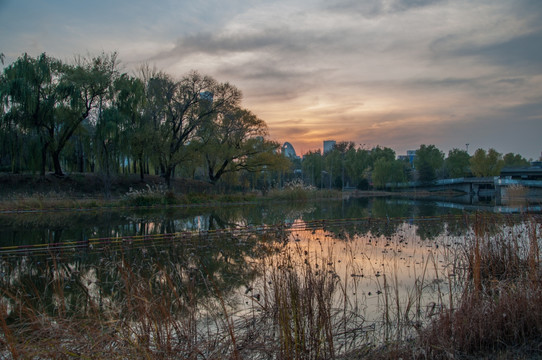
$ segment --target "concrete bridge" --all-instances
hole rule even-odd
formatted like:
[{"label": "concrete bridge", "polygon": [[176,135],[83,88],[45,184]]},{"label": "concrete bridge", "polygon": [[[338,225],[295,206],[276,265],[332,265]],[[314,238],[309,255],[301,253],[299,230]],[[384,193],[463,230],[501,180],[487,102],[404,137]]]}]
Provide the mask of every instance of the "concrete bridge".
[{"label": "concrete bridge", "polygon": [[498,177],[466,178],[460,178],[437,180],[428,184],[419,182],[397,183],[389,183],[385,186],[391,189],[407,189],[431,191],[439,192],[444,191],[451,191],[461,193],[472,198],[496,198],[498,202],[514,197],[522,197],[531,199],[542,202],[542,180],[526,180],[505,178]]}]

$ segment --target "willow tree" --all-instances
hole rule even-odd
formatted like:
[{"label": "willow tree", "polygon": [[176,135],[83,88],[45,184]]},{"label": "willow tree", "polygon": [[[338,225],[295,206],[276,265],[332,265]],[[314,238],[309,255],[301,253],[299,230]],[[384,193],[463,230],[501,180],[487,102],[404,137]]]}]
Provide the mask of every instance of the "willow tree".
[{"label": "willow tree", "polygon": [[230,111],[218,114],[214,121],[210,121],[200,131],[200,139],[203,144],[201,151],[203,152],[209,181],[214,185],[224,174],[242,171],[255,172],[275,166],[277,162],[273,155],[279,144],[265,139],[267,132],[267,126],[265,122],[249,111],[241,108],[235,108]]},{"label": "willow tree", "polygon": [[99,56],[91,59],[81,59],[74,65],[68,65],[43,53],[39,57],[33,58],[25,54],[4,70],[2,85],[0,91],[0,96],[7,109],[8,117],[16,122],[26,130],[36,132],[39,137],[42,158],[40,171],[41,175],[45,175],[46,158],[48,152],[51,156],[56,175],[63,175],[60,162],[60,155],[69,140],[83,121],[89,117],[98,106],[102,98],[106,95],[116,70],[116,54]]},{"label": "willow tree", "polygon": [[400,183],[405,181],[406,177],[404,171],[404,164],[400,161],[395,159],[391,160],[381,157],[375,162],[374,167],[372,174],[372,178],[374,186],[381,189],[385,188],[388,183],[393,187]]},{"label": "willow tree", "polygon": [[0,90],[0,97],[7,112],[3,115],[3,122],[6,128],[12,129],[17,126],[24,132],[35,132],[39,138],[41,153],[40,175],[45,175],[46,159],[47,153],[54,139],[51,134],[57,128],[56,117],[57,108],[63,99],[58,91],[63,74],[64,66],[59,60],[49,57],[44,53],[34,59],[25,53],[4,70]]},{"label": "willow tree", "polygon": [[59,176],[63,175],[60,162],[60,155],[68,141],[80,126],[82,122],[92,116],[98,117],[104,101],[108,96],[111,85],[118,74],[117,69],[118,64],[116,52],[109,55],[104,53],[99,56],[91,58],[81,58],[77,60],[75,65],[66,65],[59,85],[59,94],[62,100],[56,109],[55,114],[45,125],[50,143],[50,151],[54,167],[55,175]]},{"label": "willow tree", "polygon": [[153,145],[153,150],[159,161],[167,186],[171,188],[171,180],[175,167],[193,156],[193,151],[197,151],[198,131],[204,126],[210,123],[217,115],[237,106],[241,99],[241,92],[235,87],[227,83],[219,83],[211,77],[202,75],[197,72],[191,72],[179,81],[175,81],[165,74],[161,74],[148,82],[150,87],[147,107],[151,109],[156,131],[155,141]]},{"label": "willow tree", "polygon": [[145,101],[145,86],[143,80],[123,74],[114,81],[114,94],[113,107],[117,110],[117,114],[122,120],[121,126],[124,134],[123,138],[127,152],[133,157],[134,165],[134,173],[136,170],[136,163],[138,163],[141,181],[144,179],[145,165],[145,156],[150,150],[152,131],[147,118],[143,116]]}]

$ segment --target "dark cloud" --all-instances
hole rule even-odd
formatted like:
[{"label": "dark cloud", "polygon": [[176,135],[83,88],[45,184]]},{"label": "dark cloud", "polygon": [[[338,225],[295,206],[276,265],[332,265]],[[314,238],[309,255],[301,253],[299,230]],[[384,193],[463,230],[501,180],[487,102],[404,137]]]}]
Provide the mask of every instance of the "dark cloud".
[{"label": "dark cloud", "polygon": [[340,13],[344,13],[349,14],[356,13],[369,18],[382,15],[384,11],[383,3],[379,0],[369,0],[365,1],[347,0],[337,1],[327,7],[327,10],[334,12]]},{"label": "dark cloud", "polygon": [[447,0],[398,0],[393,3],[392,9],[396,11],[406,11],[412,9],[424,7],[442,3],[446,1]]},{"label": "dark cloud", "polygon": [[459,142],[470,143],[472,151],[480,148],[486,149],[493,148],[502,153],[512,152],[521,154],[527,157],[536,157],[542,150],[542,145],[539,140],[542,132],[542,102],[535,101],[519,105],[498,108],[494,111],[478,115],[461,121],[444,123],[438,126],[442,132],[454,134],[452,139],[441,138],[437,141],[448,148],[456,147],[455,143]]},{"label": "dark cloud", "polygon": [[297,55],[305,55],[316,49],[333,46],[342,38],[344,38],[344,33],[335,31],[323,32],[309,30],[295,30],[285,27],[266,27],[261,29],[239,33],[226,34],[217,32],[211,33],[200,33],[180,38],[174,48],[166,53],[158,54],[155,58],[175,57],[179,59],[194,54],[203,54],[217,56],[234,53],[242,53],[255,52],[287,59]]},{"label": "dark cloud", "polygon": [[275,60],[269,59],[263,59],[256,62],[246,62],[233,65],[229,64],[224,65],[218,68],[218,73],[228,76],[232,76],[239,79],[248,80],[257,80],[262,82],[275,81],[273,82],[298,81],[310,75],[310,72],[306,70],[295,70],[286,68]]},{"label": "dark cloud", "polygon": [[507,67],[514,67],[520,69],[538,73],[542,72],[542,28],[538,31],[519,36],[513,38],[505,41],[479,46],[468,45],[452,51],[452,55],[459,56],[470,56],[477,57],[489,63]]},{"label": "dark cloud", "polygon": [[394,83],[392,86],[403,91],[413,90],[424,93],[430,93],[434,94],[441,93],[471,94],[472,98],[477,98],[481,99],[501,95],[513,95],[514,92],[524,91],[528,86],[528,76],[507,77],[503,78],[498,73],[484,76],[468,78],[464,77],[435,78],[423,78]]},{"label": "dark cloud", "polygon": [[342,0],[333,2],[333,4],[328,6],[327,10],[338,13],[351,14],[359,14],[366,18],[370,18],[382,16],[395,13],[408,11],[414,9],[430,6],[447,1],[445,0],[397,0],[389,2],[385,2],[382,0],[366,0],[362,1],[356,0]]},{"label": "dark cloud", "polygon": [[[173,52],[180,55],[193,53],[218,54],[232,52],[243,52],[259,50],[267,48],[278,47],[293,46],[291,40],[287,46],[284,40],[284,29],[269,29],[253,34],[237,34],[226,36],[213,33],[201,33],[180,39]],[[301,51],[304,49],[298,48],[297,51]]]},{"label": "dark cloud", "polygon": [[521,104],[502,108],[502,112],[507,116],[505,117],[511,120],[511,121],[515,121],[523,119],[528,120],[534,120],[538,121],[537,128],[540,130],[539,135],[542,134],[542,98],[534,100]]},{"label": "dark cloud", "polygon": [[524,78],[516,77],[514,78],[505,78],[497,80],[498,85],[499,84],[512,85],[520,85],[518,86],[524,85],[526,81],[525,80]]}]

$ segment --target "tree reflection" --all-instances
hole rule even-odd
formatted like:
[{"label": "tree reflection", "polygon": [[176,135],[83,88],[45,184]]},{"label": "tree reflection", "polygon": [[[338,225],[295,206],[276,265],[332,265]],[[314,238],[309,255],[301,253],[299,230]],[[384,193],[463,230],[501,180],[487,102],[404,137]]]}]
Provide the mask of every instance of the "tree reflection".
[{"label": "tree reflection", "polygon": [[3,301],[10,305],[9,322],[21,321],[33,314],[43,313],[52,316],[87,316],[96,311],[103,315],[120,311],[121,316],[137,316],[145,302],[158,302],[162,305],[167,305],[172,313],[186,311],[187,306],[218,297],[228,298],[233,290],[251,282],[257,274],[255,269],[246,262],[263,257],[267,250],[262,240],[277,241],[284,237],[280,232],[274,230],[267,234],[204,233],[192,236],[156,239],[152,241],[113,243],[104,242],[93,248],[71,250],[64,249],[54,253],[19,256],[4,256],[1,260],[1,270],[4,275],[0,280],[0,293]]}]

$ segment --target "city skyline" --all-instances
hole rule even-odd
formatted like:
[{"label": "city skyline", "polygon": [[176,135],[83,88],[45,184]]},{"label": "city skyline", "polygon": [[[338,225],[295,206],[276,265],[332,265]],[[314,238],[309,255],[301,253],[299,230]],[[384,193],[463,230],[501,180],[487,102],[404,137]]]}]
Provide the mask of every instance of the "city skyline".
[{"label": "city skyline", "polygon": [[320,2],[298,0],[290,1],[210,1],[202,3],[187,2],[97,1],[90,3],[26,0],[0,0],[0,52],[5,55],[5,66],[25,52],[35,56],[43,52],[69,62],[74,56],[117,51],[125,71],[134,74],[137,66],[147,63],[178,78],[193,69],[234,85],[244,92],[243,105],[268,123],[271,140],[292,143],[299,155],[321,148],[323,140],[352,141],[358,146],[370,148],[378,145],[391,148],[399,155],[425,144],[433,144],[446,153],[453,148],[465,149],[467,143],[471,155],[478,148],[517,153],[527,158],[539,159],[542,149],[542,54],[542,3],[534,0],[507,1],[383,0]]}]

